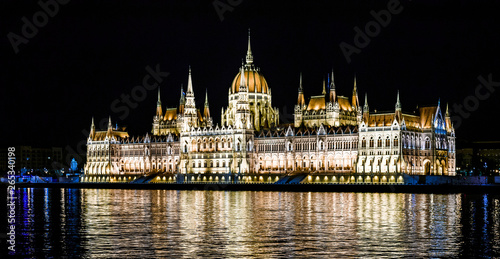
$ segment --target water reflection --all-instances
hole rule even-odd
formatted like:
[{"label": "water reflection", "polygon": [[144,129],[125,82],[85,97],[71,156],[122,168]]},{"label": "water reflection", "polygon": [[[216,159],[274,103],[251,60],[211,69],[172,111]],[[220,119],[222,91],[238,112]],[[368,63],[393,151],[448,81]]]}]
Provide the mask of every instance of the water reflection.
[{"label": "water reflection", "polygon": [[187,191],[153,190],[43,189],[20,189],[19,193],[20,203],[17,214],[21,223],[19,234],[17,238],[18,249],[25,256],[48,257],[75,256],[98,258],[172,257],[179,258],[206,257],[249,257],[255,255],[269,257],[314,256],[337,257],[465,257],[500,256],[500,195],[471,195],[459,194],[447,195],[379,193],[311,193]]}]

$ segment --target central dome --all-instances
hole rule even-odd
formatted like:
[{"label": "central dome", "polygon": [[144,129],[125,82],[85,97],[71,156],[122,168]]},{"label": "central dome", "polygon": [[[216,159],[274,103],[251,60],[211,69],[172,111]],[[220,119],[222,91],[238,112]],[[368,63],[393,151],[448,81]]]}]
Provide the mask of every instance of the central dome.
[{"label": "central dome", "polygon": [[[244,79],[247,84],[249,93],[261,93],[268,94],[269,92],[268,85],[263,75],[253,68],[246,67],[244,70]],[[233,80],[231,88],[231,94],[238,93],[241,79],[241,70]]]}]

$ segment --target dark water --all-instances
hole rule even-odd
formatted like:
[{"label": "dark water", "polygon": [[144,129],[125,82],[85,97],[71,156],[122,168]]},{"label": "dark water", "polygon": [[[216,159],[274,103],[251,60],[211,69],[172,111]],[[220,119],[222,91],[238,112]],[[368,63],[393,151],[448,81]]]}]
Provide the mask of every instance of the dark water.
[{"label": "dark water", "polygon": [[244,257],[378,257],[500,257],[500,195],[477,195],[455,194],[448,195],[377,193],[307,193],[136,190],[53,189],[20,189],[18,193],[19,200],[17,214],[18,221],[17,252],[25,257],[143,258]]}]

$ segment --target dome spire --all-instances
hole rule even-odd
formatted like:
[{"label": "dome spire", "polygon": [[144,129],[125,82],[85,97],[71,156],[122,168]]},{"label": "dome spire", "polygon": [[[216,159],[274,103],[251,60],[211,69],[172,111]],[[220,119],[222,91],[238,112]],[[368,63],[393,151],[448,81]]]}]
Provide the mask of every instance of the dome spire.
[{"label": "dome spire", "polygon": [[253,57],[251,49],[250,36],[250,27],[248,30],[248,46],[246,58],[246,63],[248,64],[252,64],[253,62]]}]

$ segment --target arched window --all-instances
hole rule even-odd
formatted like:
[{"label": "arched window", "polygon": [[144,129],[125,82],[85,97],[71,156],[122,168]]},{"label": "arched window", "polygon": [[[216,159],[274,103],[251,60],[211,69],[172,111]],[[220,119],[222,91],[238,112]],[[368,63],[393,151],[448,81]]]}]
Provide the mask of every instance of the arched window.
[{"label": "arched window", "polygon": [[397,147],[398,147],[399,143],[398,144],[398,139],[396,136],[394,139],[394,146]]},{"label": "arched window", "polygon": [[430,149],[430,140],[431,139],[427,138],[425,140],[425,149]]},{"label": "arched window", "polygon": [[370,138],[370,148],[373,148],[374,146],[374,142],[373,138]]},{"label": "arched window", "polygon": [[362,140],[362,148],[366,148],[366,140],[364,137]]},{"label": "arched window", "polygon": [[382,141],[381,137],[378,138],[377,147],[382,147]]}]

